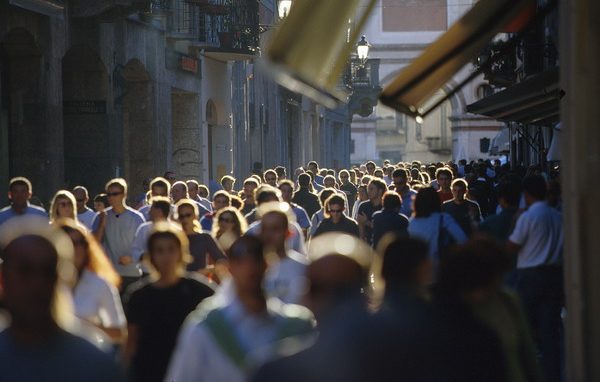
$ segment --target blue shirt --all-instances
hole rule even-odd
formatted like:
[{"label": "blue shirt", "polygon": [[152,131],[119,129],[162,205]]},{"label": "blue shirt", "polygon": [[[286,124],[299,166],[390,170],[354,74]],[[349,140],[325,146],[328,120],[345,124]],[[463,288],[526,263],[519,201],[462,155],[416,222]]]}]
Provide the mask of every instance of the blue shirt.
[{"label": "blue shirt", "polygon": [[28,203],[24,213],[18,215],[12,207],[13,206],[8,206],[0,210],[0,225],[6,222],[12,218],[17,216],[30,215],[34,215],[42,217],[48,219],[48,215],[46,211],[42,208],[37,206],[32,205]]},{"label": "blue shirt", "polygon": [[62,381],[66,382],[83,381],[96,382],[109,381],[124,381],[123,376],[110,356],[102,352],[87,341],[70,333],[60,330],[54,336],[44,343],[35,347],[23,345],[14,340],[7,330],[0,333],[0,381],[18,381],[22,382],[37,381]]},{"label": "blue shirt", "polygon": [[305,209],[298,205],[293,203],[290,204],[294,213],[296,217],[296,220],[299,226],[303,229],[310,229],[311,225],[308,215]]},{"label": "blue shirt", "polygon": [[[440,221],[442,221],[443,229],[445,229],[454,240],[455,242],[459,244],[467,241],[467,237],[460,227],[452,217],[445,213],[440,214],[436,212],[427,217],[415,217],[411,218],[408,228],[409,235],[412,237],[418,238],[428,243],[429,249],[429,254],[431,259],[438,261],[439,250],[438,245],[440,230]],[[443,214],[443,220],[441,217]]]}]

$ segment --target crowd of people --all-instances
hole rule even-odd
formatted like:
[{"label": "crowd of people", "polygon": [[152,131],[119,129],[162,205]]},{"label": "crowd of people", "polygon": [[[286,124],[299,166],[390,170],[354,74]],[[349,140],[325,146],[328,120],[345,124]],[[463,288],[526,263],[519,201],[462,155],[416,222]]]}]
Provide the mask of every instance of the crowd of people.
[{"label": "crowd of people", "polygon": [[32,204],[33,186],[25,176],[11,179],[9,186],[10,205],[0,211],[0,330],[0,381],[72,380],[129,381],[328,381],[332,380],[447,381],[563,381],[562,321],[564,313],[560,185],[555,174],[545,174],[540,167],[514,168],[499,162],[462,160],[457,163],[367,163],[347,170],[324,169],[313,160],[289,176],[281,166],[245,178],[238,191],[234,177],[224,176],[214,191],[192,179],[178,179],[172,170],[147,182],[147,193],[129,198],[127,180],[118,177],[107,182],[104,192],[91,199],[84,185],[57,191],[48,209]]}]

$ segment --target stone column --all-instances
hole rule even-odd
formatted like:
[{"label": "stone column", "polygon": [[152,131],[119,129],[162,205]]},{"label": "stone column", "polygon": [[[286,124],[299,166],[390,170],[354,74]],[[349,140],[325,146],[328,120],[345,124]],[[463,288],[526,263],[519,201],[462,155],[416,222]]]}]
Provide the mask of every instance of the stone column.
[{"label": "stone column", "polygon": [[598,235],[600,224],[600,114],[598,103],[600,97],[600,71],[597,66],[600,61],[600,3],[596,0],[567,0],[561,2],[560,49],[561,81],[566,94],[561,106],[563,126],[562,159],[565,241],[564,253],[565,261],[565,289],[567,296],[568,317],[566,326],[567,342],[566,355],[568,382],[600,381],[600,293],[600,241]]}]

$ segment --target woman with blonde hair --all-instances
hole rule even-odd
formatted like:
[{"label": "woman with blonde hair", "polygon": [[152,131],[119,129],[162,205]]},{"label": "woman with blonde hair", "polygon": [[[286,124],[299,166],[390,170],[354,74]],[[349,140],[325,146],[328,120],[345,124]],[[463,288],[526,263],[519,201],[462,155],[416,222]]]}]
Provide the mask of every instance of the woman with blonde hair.
[{"label": "woman with blonde hair", "polygon": [[244,235],[247,229],[247,222],[238,209],[234,207],[225,207],[219,211],[215,217],[216,224],[213,223],[213,230],[212,235],[224,251],[227,251],[238,238]]},{"label": "woman with blonde hair", "polygon": [[78,223],[77,215],[76,211],[76,201],[74,195],[70,191],[66,190],[58,190],[54,196],[51,202],[50,211],[50,222],[52,223],[61,218],[66,219],[71,219]]},{"label": "woman with blonde hair", "polygon": [[121,280],[101,247],[90,233],[83,227],[75,221],[70,219],[59,219],[54,223],[70,237],[74,247],[74,263],[76,270],[76,281],[73,286],[73,298],[75,314],[79,318],[89,322],[96,326],[104,332],[114,341],[118,343],[125,338],[126,322],[118,291]]},{"label": "woman with blonde hair", "polygon": [[176,343],[177,335],[181,325],[189,313],[193,311],[202,300],[214,294],[213,288],[197,274],[192,277],[185,272],[186,265],[190,262],[189,242],[185,234],[171,224],[164,222],[158,222],[154,226],[147,243],[147,254],[144,258],[151,270],[150,277],[130,286],[124,300],[126,308],[129,334],[125,351],[125,356],[132,381],[162,381],[166,371],[170,357]]},{"label": "woman with blonde hair", "polygon": [[181,225],[184,232],[187,236],[189,243],[189,248],[192,259],[187,266],[187,271],[200,271],[206,268],[210,264],[214,264],[221,260],[225,260],[226,256],[210,234],[203,232],[199,222],[198,209],[196,202],[190,199],[182,199],[176,204],[177,218]]}]

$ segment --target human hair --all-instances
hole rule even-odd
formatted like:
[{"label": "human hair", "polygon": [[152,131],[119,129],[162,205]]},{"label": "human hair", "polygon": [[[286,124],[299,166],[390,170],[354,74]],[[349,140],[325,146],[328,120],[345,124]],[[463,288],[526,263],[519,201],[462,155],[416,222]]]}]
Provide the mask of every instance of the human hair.
[{"label": "human hair", "polygon": [[409,174],[407,170],[403,168],[397,168],[393,171],[392,176],[392,178],[401,177],[405,179],[409,179]]},{"label": "human hair", "polygon": [[125,194],[127,194],[127,188],[128,188],[126,180],[122,178],[115,178],[108,181],[105,186],[105,189],[108,193],[108,189],[111,187],[117,187]]},{"label": "human hair", "polygon": [[311,167],[311,165],[314,165],[317,169],[318,171],[319,167],[319,164],[315,161],[312,161],[308,162],[308,163],[307,167]]},{"label": "human hair", "polygon": [[254,198],[258,206],[259,205],[272,199],[272,198],[276,198],[277,200],[281,200],[281,191],[273,186],[267,184],[263,184],[254,190]]},{"label": "human hair", "polygon": [[282,210],[278,208],[274,208],[268,210],[261,214],[261,219],[264,219],[265,216],[270,215],[276,215],[280,217],[282,222],[283,223],[285,228],[288,229],[290,224],[290,221],[287,214]]},{"label": "human hair", "polygon": [[174,187],[179,186],[183,187],[184,191],[184,195],[185,194],[187,198],[187,196],[189,192],[188,187],[186,183],[182,181],[178,181],[174,182],[171,188],[176,188]]},{"label": "human hair", "polygon": [[265,171],[263,175],[263,179],[266,183],[267,181],[267,175],[273,175],[277,178],[278,177],[277,173],[273,170],[271,169],[269,169]]},{"label": "human hair", "polygon": [[18,185],[25,186],[26,186],[29,192],[31,193],[33,192],[31,183],[27,178],[18,176],[20,177],[14,177],[10,179],[9,184],[9,190],[12,191],[13,187]]},{"label": "human hair", "polygon": [[260,182],[255,179],[257,178],[251,177],[250,177],[245,180],[244,181],[243,185],[246,186],[246,185],[251,183],[252,184],[256,187],[258,187],[260,183]]},{"label": "human hair", "polygon": [[414,213],[414,217],[427,217],[436,212],[441,212],[441,203],[438,195],[435,189],[431,187],[424,187],[419,189],[416,195],[413,203]]},{"label": "human hair", "polygon": [[151,199],[151,208],[157,209],[160,210],[165,218],[169,217],[171,210],[171,202],[169,198],[167,197],[160,196],[156,196],[152,198]]},{"label": "human hair", "polygon": [[483,236],[479,236],[472,239],[467,243],[457,246],[441,257],[440,262],[440,268],[438,276],[439,292],[453,296],[457,296],[464,293],[491,286],[494,282],[498,282],[503,274],[511,268],[511,262],[509,256],[498,242],[488,237]]},{"label": "human hair", "polygon": [[[260,175],[256,174],[252,174],[250,177],[250,178],[255,179],[258,184],[260,185],[262,183],[262,179]],[[259,172],[261,171],[259,170],[258,170]],[[245,181],[244,185],[246,183]]]},{"label": "human hair", "polygon": [[281,180],[278,184],[278,188],[281,189],[282,186],[289,186],[292,190],[293,192],[295,187],[293,182],[292,181],[288,179],[283,179],[285,180]]},{"label": "human hair", "polygon": [[326,175],[323,179],[323,181],[324,185],[326,180],[328,181],[332,180],[334,184],[336,184],[336,180],[334,176],[332,175]]},{"label": "human hair", "polygon": [[153,252],[156,241],[163,239],[170,239],[176,241],[180,250],[180,258],[179,258],[177,271],[181,276],[185,271],[186,265],[190,263],[192,259],[189,249],[189,241],[186,235],[183,231],[179,230],[172,224],[165,222],[158,222],[153,225],[153,227],[147,241],[147,256],[144,257],[145,261],[151,266],[151,273],[154,277],[158,276],[158,272],[153,260]]},{"label": "human hair", "polygon": [[332,205],[336,205],[341,206],[344,210],[345,208],[345,201],[343,197],[336,193],[328,197],[324,204],[324,216],[327,218],[331,217],[329,212]]},{"label": "human hair", "polygon": [[171,186],[170,184],[165,178],[161,177],[156,177],[150,182],[149,189],[151,190],[156,187],[166,189],[166,194],[169,195]]},{"label": "human hair", "polygon": [[435,172],[435,178],[438,179],[440,175],[447,175],[450,180],[454,179],[453,178],[453,174],[451,170],[449,168],[445,167],[439,167]]},{"label": "human hair", "polygon": [[232,184],[232,186],[235,182],[237,180],[233,177],[229,175],[224,175],[226,176],[221,177],[220,182],[220,184],[224,186],[225,182],[230,181]]},{"label": "human hair", "polygon": [[275,169],[274,169],[279,179],[280,178],[284,178],[286,173],[286,171],[285,167],[281,166],[276,166]]},{"label": "human hair", "polygon": [[97,241],[92,234],[91,234],[75,221],[71,219],[61,219],[57,221],[58,227],[68,234],[76,232],[82,236],[83,241],[81,244],[85,247],[87,257],[85,263],[85,268],[89,271],[94,273],[118,289],[121,283],[121,277],[115,270],[110,260],[109,260],[102,247]]},{"label": "human hair", "polygon": [[101,203],[107,208],[109,207],[109,203],[108,201],[107,194],[103,193],[100,193],[95,196],[93,201],[94,201],[95,204],[96,202]]},{"label": "human hair", "polygon": [[341,183],[341,178],[343,174],[347,175],[349,179],[350,175],[350,174],[348,170],[344,169],[343,169],[339,171],[338,176],[338,177]]},{"label": "human hair", "polygon": [[[56,192],[51,202],[50,211],[50,222],[53,222],[60,218],[69,218],[77,221],[77,217],[76,210],[77,212],[76,201],[74,195],[70,191],[62,189]],[[58,202],[62,200],[66,200],[71,204],[73,213],[72,216],[58,216]]]},{"label": "human hair", "polygon": [[428,246],[426,242],[414,238],[402,237],[395,235],[383,250],[383,259],[381,271],[381,275],[387,285],[386,294],[390,294],[392,288],[404,286],[413,286],[416,281],[416,272],[419,266],[428,260]]},{"label": "human hair", "polygon": [[76,191],[82,191],[84,194],[86,199],[90,198],[89,197],[89,194],[87,188],[79,185],[73,188],[72,191],[73,195]]},{"label": "human hair", "polygon": [[367,167],[370,166],[374,167],[376,170],[376,166],[377,167],[375,162],[373,161],[368,161],[365,166]]},{"label": "human hair", "polygon": [[205,198],[209,198],[210,196],[210,192],[209,188],[205,185],[203,184],[199,184],[198,187],[198,195],[205,195]]},{"label": "human hair", "polygon": [[318,195],[320,203],[323,208],[325,207],[325,203],[328,198],[332,195],[336,194],[336,190],[332,188],[326,188],[322,190],[321,190]]},{"label": "human hair", "polygon": [[373,185],[378,188],[378,190],[384,193],[387,191],[387,186],[383,180],[377,178],[373,178],[369,183],[369,185]]},{"label": "human hair", "polygon": [[251,235],[242,236],[235,240],[227,252],[228,257],[230,261],[237,261],[243,258],[249,257],[257,262],[264,262],[264,249],[262,241],[258,238]]},{"label": "human hair", "polygon": [[498,185],[496,191],[499,199],[501,198],[505,200],[509,205],[514,207],[518,206],[520,201],[522,188],[520,179],[518,177],[514,177],[510,176],[503,179]]},{"label": "human hair", "polygon": [[218,190],[213,196],[213,202],[217,197],[221,197],[226,199],[227,200],[227,204],[230,205],[231,203],[231,195],[227,192],[223,190]]},{"label": "human hair", "polygon": [[525,177],[523,181],[523,191],[531,196],[537,200],[542,200],[546,198],[547,192],[547,185],[545,179],[540,175],[530,175]]},{"label": "human hair", "polygon": [[193,200],[188,198],[184,198],[175,204],[175,205],[177,213],[179,214],[179,212],[180,208],[185,206],[193,209],[193,211],[196,221],[199,217],[199,211],[198,204]]},{"label": "human hair", "polygon": [[466,190],[468,190],[468,185],[466,181],[464,179],[460,178],[457,178],[453,180],[451,184],[451,187],[458,185],[465,189]]},{"label": "human hair", "polygon": [[309,186],[311,182],[311,176],[307,173],[303,173],[298,176],[298,180],[299,186],[304,188]]},{"label": "human hair", "polygon": [[233,217],[234,221],[234,226],[233,230],[237,237],[244,235],[247,229],[247,224],[246,219],[242,215],[239,209],[232,206],[221,209],[215,216],[212,227],[212,233],[215,238],[219,238],[225,233],[220,230],[218,222],[221,216],[225,214],[229,214]]},{"label": "human hair", "polygon": [[238,210],[242,210],[244,207],[244,203],[242,199],[239,196],[235,195],[230,195],[230,202],[231,206]]},{"label": "human hair", "polygon": [[401,208],[402,204],[402,200],[400,196],[397,192],[393,191],[388,191],[383,194],[382,201],[383,209],[388,210],[396,210]]}]

